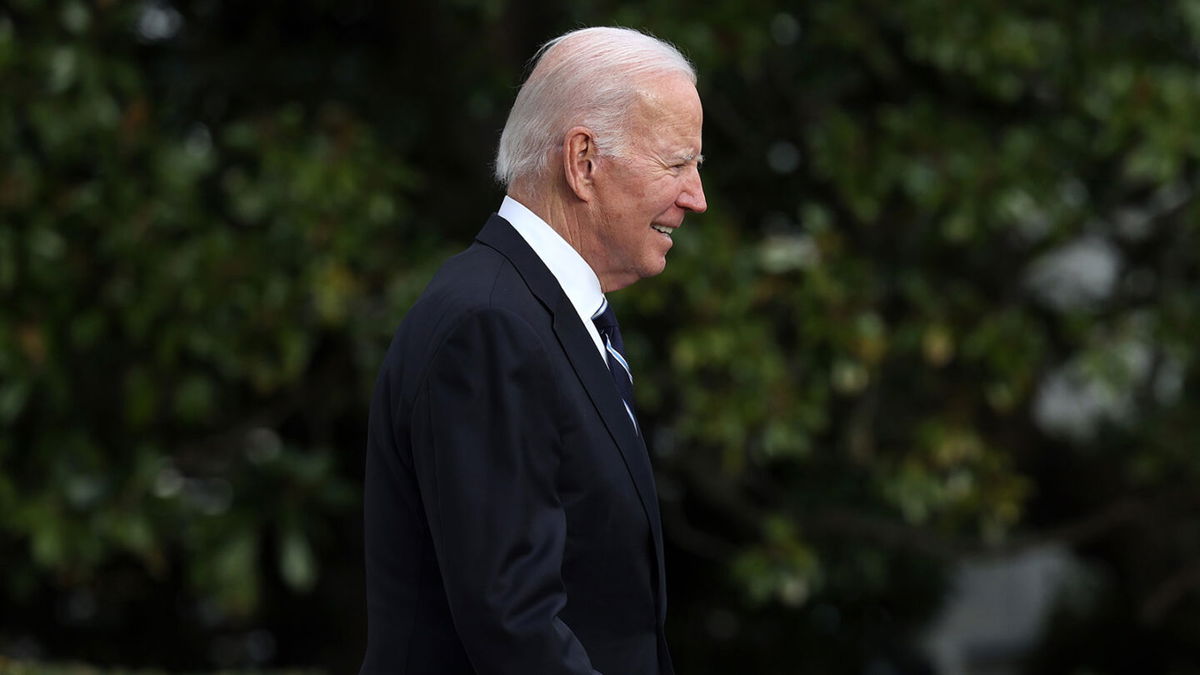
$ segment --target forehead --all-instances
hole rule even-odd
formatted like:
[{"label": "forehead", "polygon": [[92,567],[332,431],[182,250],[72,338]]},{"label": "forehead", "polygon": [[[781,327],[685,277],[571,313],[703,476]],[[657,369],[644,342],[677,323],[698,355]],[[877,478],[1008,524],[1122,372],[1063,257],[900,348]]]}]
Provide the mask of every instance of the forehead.
[{"label": "forehead", "polygon": [[699,118],[702,114],[700,100],[695,87],[688,78],[678,74],[672,74],[649,79],[638,88],[638,108],[645,114],[656,116],[670,115]]},{"label": "forehead", "polygon": [[695,86],[683,75],[669,75],[650,80],[640,88],[636,112],[632,116],[635,134],[651,139],[658,139],[665,142],[684,143],[698,146],[703,118],[702,107]]}]

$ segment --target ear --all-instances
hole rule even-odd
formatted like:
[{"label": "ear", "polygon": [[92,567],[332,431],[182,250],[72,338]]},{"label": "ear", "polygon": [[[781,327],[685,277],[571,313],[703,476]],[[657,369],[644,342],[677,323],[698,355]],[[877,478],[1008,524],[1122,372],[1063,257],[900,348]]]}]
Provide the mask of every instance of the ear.
[{"label": "ear", "polygon": [[597,164],[598,154],[593,133],[586,127],[579,126],[571,128],[564,137],[562,151],[564,175],[568,186],[579,199],[589,203],[594,197],[594,181]]}]

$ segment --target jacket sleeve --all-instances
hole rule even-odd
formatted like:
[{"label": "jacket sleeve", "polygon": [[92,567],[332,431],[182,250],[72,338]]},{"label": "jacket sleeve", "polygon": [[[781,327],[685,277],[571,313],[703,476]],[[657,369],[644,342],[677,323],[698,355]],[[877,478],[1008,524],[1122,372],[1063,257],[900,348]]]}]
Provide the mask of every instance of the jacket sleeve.
[{"label": "jacket sleeve", "polygon": [[558,616],[567,602],[561,572],[567,534],[564,510],[555,484],[560,452],[556,409],[559,400],[542,339],[524,319],[506,311],[487,309],[463,317],[436,352],[414,404],[411,433],[417,479],[451,613],[466,651],[478,675],[595,675],[587,653],[570,628]]}]

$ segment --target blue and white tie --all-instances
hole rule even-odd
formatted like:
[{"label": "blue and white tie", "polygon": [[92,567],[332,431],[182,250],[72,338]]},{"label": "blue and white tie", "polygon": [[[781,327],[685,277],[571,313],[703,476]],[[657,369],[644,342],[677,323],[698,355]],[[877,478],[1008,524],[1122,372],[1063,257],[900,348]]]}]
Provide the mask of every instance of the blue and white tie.
[{"label": "blue and white tie", "polygon": [[608,367],[625,408],[633,424],[636,433],[640,436],[640,429],[633,411],[633,380],[631,370],[624,354],[624,347],[614,310],[605,298],[600,308],[591,318],[600,335],[605,347]]}]

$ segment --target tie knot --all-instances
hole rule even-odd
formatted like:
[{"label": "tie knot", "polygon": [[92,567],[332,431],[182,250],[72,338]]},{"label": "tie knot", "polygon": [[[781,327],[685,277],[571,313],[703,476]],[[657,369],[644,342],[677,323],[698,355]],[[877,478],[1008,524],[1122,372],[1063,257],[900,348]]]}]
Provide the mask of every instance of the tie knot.
[{"label": "tie knot", "polygon": [[614,309],[604,299],[600,308],[592,317],[593,322],[604,343],[605,358],[619,395],[634,427],[635,433],[641,435],[633,410],[633,378],[629,364],[624,355],[624,347]]},{"label": "tie knot", "polygon": [[593,322],[605,345],[606,350],[611,358],[616,360],[632,381],[632,375],[628,363],[624,355],[625,348],[614,310],[605,300],[601,307],[593,317]]},{"label": "tie knot", "polygon": [[619,329],[615,311],[605,298],[601,307],[592,317],[593,322],[598,330],[610,333]]}]

